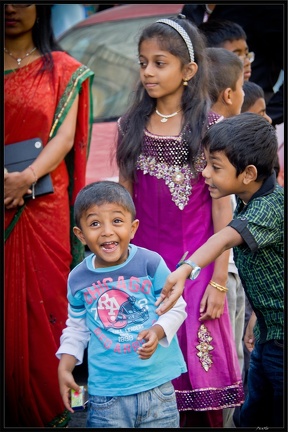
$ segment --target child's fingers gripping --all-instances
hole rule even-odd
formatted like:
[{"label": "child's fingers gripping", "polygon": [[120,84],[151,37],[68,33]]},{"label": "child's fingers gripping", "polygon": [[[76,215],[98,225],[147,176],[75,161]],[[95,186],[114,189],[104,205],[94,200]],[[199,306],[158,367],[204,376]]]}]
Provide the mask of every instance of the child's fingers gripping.
[{"label": "child's fingers gripping", "polygon": [[63,393],[62,394],[62,398],[65,408],[72,413],[74,413],[73,409],[71,407],[70,392],[70,388],[67,388],[65,392]]},{"label": "child's fingers gripping", "polygon": [[145,329],[140,332],[139,333],[137,337],[137,339],[138,341],[144,339],[146,341],[148,337],[149,330]]}]

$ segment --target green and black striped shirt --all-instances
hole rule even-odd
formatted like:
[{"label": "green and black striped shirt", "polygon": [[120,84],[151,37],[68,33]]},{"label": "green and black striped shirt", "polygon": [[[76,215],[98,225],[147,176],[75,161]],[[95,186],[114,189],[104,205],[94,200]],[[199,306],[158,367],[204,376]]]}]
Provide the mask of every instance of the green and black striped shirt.
[{"label": "green and black striped shirt", "polygon": [[275,173],[265,181],[261,187],[252,197],[246,205],[237,197],[237,204],[234,214],[234,220],[228,225],[236,229],[245,241],[241,245],[233,248],[235,262],[245,291],[251,305],[257,317],[254,333],[256,342],[261,343],[274,339],[280,340],[284,338],[284,189],[277,184]]}]

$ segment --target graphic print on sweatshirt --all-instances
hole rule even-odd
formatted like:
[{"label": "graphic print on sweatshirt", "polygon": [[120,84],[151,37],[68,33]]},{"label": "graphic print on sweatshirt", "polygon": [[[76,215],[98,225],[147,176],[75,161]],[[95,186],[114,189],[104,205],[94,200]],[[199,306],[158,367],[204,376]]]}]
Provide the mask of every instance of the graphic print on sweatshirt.
[{"label": "graphic print on sweatshirt", "polygon": [[121,290],[111,289],[101,295],[98,301],[98,316],[106,329],[112,328],[117,329],[125,327],[132,324],[143,323],[148,320],[149,316],[148,311],[145,306],[141,307],[136,305],[136,298]]},{"label": "graphic print on sweatshirt", "polygon": [[74,318],[81,318],[86,314],[86,323],[92,333],[96,337],[102,348],[119,352],[124,350],[124,346],[120,349],[119,344],[127,342],[132,345],[125,347],[125,351],[135,352],[144,341],[138,341],[137,337],[140,331],[150,328],[158,319],[155,309],[155,302],[160,293],[169,271],[165,263],[157,253],[133,246],[127,261],[121,265],[106,269],[94,269],[91,265],[91,258],[87,258],[72,271],[72,275],[69,279],[68,299],[70,304],[70,315]]}]

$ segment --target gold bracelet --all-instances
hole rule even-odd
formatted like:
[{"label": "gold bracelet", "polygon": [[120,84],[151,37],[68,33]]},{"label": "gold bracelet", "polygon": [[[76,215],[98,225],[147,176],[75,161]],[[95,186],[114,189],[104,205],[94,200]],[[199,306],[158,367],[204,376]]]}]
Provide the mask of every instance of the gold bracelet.
[{"label": "gold bracelet", "polygon": [[217,283],[211,280],[210,280],[209,284],[215,288],[222,292],[228,292],[228,288],[220,285],[220,284]]},{"label": "gold bracelet", "polygon": [[33,182],[31,187],[32,189],[32,199],[35,199],[35,187],[38,180],[38,178],[34,169],[32,165],[29,165],[28,167],[32,172],[34,176],[34,182]]},{"label": "gold bracelet", "polygon": [[38,180],[38,178],[36,174],[35,170],[32,165],[29,165],[28,168],[32,171],[34,178],[34,183],[36,184]]}]

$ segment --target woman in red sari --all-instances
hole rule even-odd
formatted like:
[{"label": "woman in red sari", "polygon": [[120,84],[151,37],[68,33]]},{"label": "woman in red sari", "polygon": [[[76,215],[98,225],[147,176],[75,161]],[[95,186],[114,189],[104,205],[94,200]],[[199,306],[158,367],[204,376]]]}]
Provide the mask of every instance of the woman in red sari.
[{"label": "woman in red sari", "polygon": [[[55,43],[50,23],[51,5],[5,4],[5,17],[4,81],[5,145],[38,137],[42,140],[44,148],[32,165],[21,172],[4,172],[5,242],[5,426],[39,427],[50,426],[65,426],[68,420],[65,416],[64,406],[59,392],[57,372],[58,361],[55,355],[67,315],[66,284],[70,268],[83,258],[76,243],[71,248],[70,239],[70,216],[76,194],[85,184],[86,162],[89,148],[92,116],[91,85],[94,73],[67,54]],[[23,196],[30,190],[32,184],[47,173],[51,174],[54,192],[24,201]]]}]

